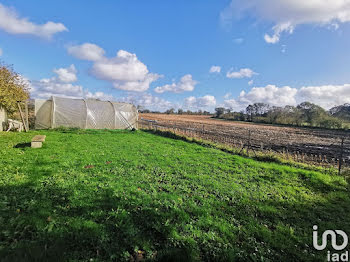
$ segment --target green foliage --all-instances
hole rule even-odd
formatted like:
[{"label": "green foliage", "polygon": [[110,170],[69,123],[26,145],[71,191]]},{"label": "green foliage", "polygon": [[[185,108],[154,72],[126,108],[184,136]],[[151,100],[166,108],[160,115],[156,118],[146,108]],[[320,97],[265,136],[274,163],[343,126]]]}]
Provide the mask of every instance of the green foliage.
[{"label": "green foliage", "polygon": [[303,120],[307,123],[312,126],[316,126],[319,121],[324,117],[328,115],[327,114],[325,110],[321,107],[315,104],[308,102],[303,102],[297,106],[297,109],[299,109],[301,113],[301,115],[304,119]]},{"label": "green foliage", "polygon": [[293,106],[287,106],[283,108],[281,107],[274,107],[270,109],[267,113],[267,118],[266,116],[267,123],[280,124],[291,125],[300,126],[305,122],[304,117],[301,111],[297,108]]},{"label": "green foliage", "polygon": [[318,121],[318,126],[324,128],[331,128],[338,129],[342,128],[343,124],[343,122],[339,119],[334,117],[328,116],[327,116],[320,118]]},{"label": "green foliage", "polygon": [[253,121],[253,117],[259,117],[266,116],[267,112],[270,110],[270,106],[268,104],[262,103],[254,103],[253,105],[249,105],[246,109],[247,115],[250,116],[250,121]]},{"label": "green foliage", "polygon": [[[292,106],[278,107],[271,107],[267,104],[263,103],[256,103],[247,106],[245,112],[226,112],[226,108],[217,108],[215,117],[229,120],[248,121],[273,124],[277,124],[299,126],[308,126],[335,129],[346,128],[346,124],[341,120],[346,118],[346,116],[350,107],[346,103],[345,105],[333,108],[328,112],[318,105],[308,102],[303,102],[296,107]],[[338,116],[342,115],[342,119]],[[349,118],[350,120],[350,113]]]},{"label": "green foliage", "polygon": [[173,108],[166,110],[166,112],[164,113],[169,114],[174,114],[175,113],[175,109]]},{"label": "green foliage", "polygon": [[13,71],[11,67],[1,64],[0,67],[0,106],[4,107],[10,114],[17,111],[17,101],[26,101],[29,97],[29,93],[27,85],[20,75]]},{"label": "green foliage", "polygon": [[225,113],[226,109],[222,107],[217,107],[219,108],[215,108],[215,117],[218,117],[219,118]]},{"label": "green foliage", "polygon": [[330,114],[333,116],[346,121],[350,121],[350,104],[345,104],[343,105],[337,106],[330,109]]},{"label": "green foliage", "polygon": [[[350,233],[350,222],[347,216],[350,212],[349,184],[346,178],[269,162],[261,162],[226,153],[220,150],[184,141],[167,138],[144,132],[61,129],[57,130],[23,133],[0,133],[0,256],[2,261],[130,261],[130,257],[143,256],[151,261],[324,261],[327,253],[316,251],[312,246],[312,225],[317,224],[320,230],[341,229]],[[42,149],[27,148],[29,140],[36,134],[48,135]]]},{"label": "green foliage", "polygon": [[227,113],[226,113],[220,116],[219,118],[228,120],[243,121],[247,121],[248,117],[242,112],[229,112]]}]

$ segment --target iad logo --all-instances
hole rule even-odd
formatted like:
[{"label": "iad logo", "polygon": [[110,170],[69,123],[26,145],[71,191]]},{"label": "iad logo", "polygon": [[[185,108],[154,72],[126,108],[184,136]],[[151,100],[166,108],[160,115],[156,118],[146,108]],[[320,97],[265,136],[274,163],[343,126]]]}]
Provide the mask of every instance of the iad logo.
[{"label": "iad logo", "polygon": [[[323,232],[321,245],[318,244],[318,228],[315,224],[313,227],[313,245],[315,249],[320,250],[320,251],[325,249],[327,245],[328,236],[330,236],[331,244],[334,250],[339,251],[343,250],[347,247],[348,243],[348,237],[346,233],[344,231],[340,230],[327,230]],[[327,261],[349,261],[348,254],[348,250],[343,253],[331,253],[329,250],[327,253]],[[342,242],[341,245],[339,239],[337,242],[337,235],[340,235],[342,238]]]}]

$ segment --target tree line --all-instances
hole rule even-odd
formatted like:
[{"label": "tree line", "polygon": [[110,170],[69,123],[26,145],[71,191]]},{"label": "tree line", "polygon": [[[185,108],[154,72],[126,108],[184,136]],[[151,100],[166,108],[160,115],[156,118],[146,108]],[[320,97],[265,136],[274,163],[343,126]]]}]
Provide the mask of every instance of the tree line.
[{"label": "tree line", "polygon": [[265,103],[256,103],[248,105],[244,111],[237,112],[221,107],[215,108],[215,117],[217,118],[230,120],[277,124],[299,126],[306,126],[337,129],[344,128],[348,128],[348,124],[350,121],[350,104],[346,104],[334,107],[327,111],[320,106],[310,102],[303,102],[296,106],[290,106],[288,105],[284,107],[271,106]]}]

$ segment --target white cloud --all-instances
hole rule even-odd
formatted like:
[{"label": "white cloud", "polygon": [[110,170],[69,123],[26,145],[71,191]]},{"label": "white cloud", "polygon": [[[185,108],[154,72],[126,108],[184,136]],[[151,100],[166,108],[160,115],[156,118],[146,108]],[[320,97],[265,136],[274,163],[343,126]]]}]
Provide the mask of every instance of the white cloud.
[{"label": "white cloud", "polygon": [[0,48],[0,56],[2,56],[3,52],[2,48]]},{"label": "white cloud", "polygon": [[278,42],[279,42],[281,33],[286,32],[290,34],[292,34],[294,29],[294,26],[289,22],[286,23],[278,24],[277,25],[273,27],[273,35],[271,36],[267,34],[264,35],[264,38],[267,43],[274,44]]},{"label": "white cloud", "polygon": [[242,38],[236,38],[232,41],[237,44],[242,44],[244,41],[244,39]]},{"label": "white cloud", "polygon": [[93,66],[92,69],[93,74],[102,79],[105,79],[113,81],[125,81],[125,82],[142,80],[148,72],[147,66],[145,65],[137,59],[136,55],[123,50],[120,50],[114,58],[98,60]]},{"label": "white cloud", "polygon": [[148,93],[141,93],[143,94],[137,93],[139,94],[133,93],[131,93],[126,96],[119,99],[122,103],[123,102],[131,103],[137,106],[141,106],[142,108],[147,109],[154,111],[164,111],[173,107],[174,108],[178,106],[162,98],[155,96],[152,95]]},{"label": "white cloud", "polygon": [[230,109],[235,111],[239,111],[243,109],[244,109],[244,105],[241,104],[234,99],[232,98],[233,99],[228,99],[224,100],[224,102],[223,107],[227,108],[231,108]]},{"label": "white cloud", "polygon": [[225,22],[232,20],[234,17],[239,18],[249,11],[254,16],[258,18],[275,24],[272,29],[273,35],[265,34],[264,38],[266,42],[274,44],[279,41],[282,33],[286,32],[291,34],[296,26],[303,24],[311,24],[330,27],[337,29],[340,23],[350,22],[350,0],[311,0],[307,1],[303,0],[267,0],[263,1],[259,0],[232,0],[231,4],[221,13],[221,19]]},{"label": "white cloud", "polygon": [[238,100],[241,103],[246,103],[251,104],[257,102],[262,102],[267,103],[274,106],[281,105],[296,105],[295,95],[297,94],[297,89],[286,86],[282,87],[278,87],[274,85],[268,85],[264,87],[254,87],[247,93],[243,91],[240,94]]},{"label": "white cloud", "polygon": [[197,101],[196,97],[192,96],[185,98],[184,103],[185,106],[190,107],[195,105]]},{"label": "white cloud", "polygon": [[253,80],[249,80],[251,81],[248,81],[248,85],[250,86],[253,85],[254,81]]},{"label": "white cloud", "polygon": [[88,99],[98,99],[104,101],[113,101],[114,99],[115,98],[111,95],[103,93],[105,92],[98,91],[94,93],[93,93],[89,91],[84,91],[84,97]]},{"label": "white cloud", "polygon": [[229,78],[250,78],[254,75],[258,75],[254,71],[248,68],[243,68],[236,72],[235,72],[231,70],[227,72],[226,77]]},{"label": "white cloud", "polygon": [[130,81],[116,81],[112,84],[115,88],[128,91],[143,92],[149,89],[150,84],[155,81],[161,77],[163,77],[161,75],[149,73],[145,75],[144,79],[140,80]]},{"label": "white cloud", "polygon": [[204,95],[206,96],[195,98],[197,97],[192,96],[185,98],[184,102],[184,106],[185,108],[196,109],[206,109],[211,110],[216,104],[216,100],[214,96],[210,95]]},{"label": "white cloud", "polygon": [[32,84],[31,95],[36,98],[36,97],[41,98],[49,98],[52,96],[59,96],[73,98],[78,97],[82,97],[83,95],[83,87],[79,85],[74,85],[70,83],[61,83],[53,81],[50,79],[42,79],[38,81],[33,81]]},{"label": "white cloud", "polygon": [[85,60],[93,61],[93,64],[90,73],[95,77],[99,79],[111,82],[114,87],[121,90],[141,92],[148,90],[150,84],[162,76],[161,75],[149,73],[147,66],[140,61],[135,54],[122,50],[118,50],[116,57],[108,58],[104,56],[105,51],[100,47],[94,44],[86,43],[85,44],[74,46],[68,48],[68,53],[80,59]]},{"label": "white cloud", "polygon": [[57,76],[49,78],[45,78],[38,81],[36,80],[30,82],[27,80],[30,88],[31,96],[35,98],[41,98],[46,99],[52,96],[58,96],[70,98],[92,98],[104,100],[113,100],[113,96],[105,94],[102,92],[91,93],[91,92],[85,89],[81,85],[77,85],[71,84],[77,80],[76,74],[77,72],[74,65],[68,66],[70,67],[64,68],[54,69],[53,71]]},{"label": "white cloud", "polygon": [[91,73],[96,77],[100,79],[105,80],[112,82],[115,88],[123,90],[132,91],[140,91],[138,92],[146,91],[149,87],[150,83],[157,80],[160,76],[156,74],[149,73],[146,65],[139,61],[136,55],[123,50],[119,50],[116,57],[112,58],[106,58],[96,61],[91,69]]},{"label": "white cloud", "polygon": [[298,91],[296,88],[292,88],[288,86],[280,87],[273,85],[268,85],[264,87],[253,87],[249,92],[241,91],[240,95],[235,99],[229,99],[224,101],[225,106],[233,109],[238,111],[244,108],[250,104],[260,102],[267,103],[273,106],[297,105],[296,96]]},{"label": "white cloud", "polygon": [[167,91],[169,92],[178,93],[193,91],[198,82],[192,79],[192,75],[188,74],[184,76],[183,76],[178,83],[174,83],[165,85],[163,86],[159,86],[154,89],[155,92],[159,93],[163,93]]},{"label": "white cloud", "polygon": [[105,52],[104,49],[94,44],[90,43],[85,43],[81,45],[79,45],[71,46],[67,48],[69,54],[79,59],[83,60],[94,61],[101,60],[104,56]]},{"label": "white cloud", "polygon": [[334,85],[312,86],[305,86],[298,89],[287,86],[282,87],[278,87],[274,85],[268,85],[264,87],[253,87],[249,92],[242,91],[237,98],[227,99],[224,100],[224,106],[238,111],[251,104],[259,102],[267,103],[273,106],[281,106],[290,105],[294,106],[302,102],[308,101],[316,104],[326,109],[329,109],[334,106],[343,104],[350,103],[350,84],[345,84],[343,85]]},{"label": "white cloud", "polygon": [[76,75],[77,71],[74,65],[73,64],[67,68],[63,68],[55,69],[52,71],[57,74],[58,79],[62,82],[67,83],[69,83],[77,81],[77,77]]},{"label": "white cloud", "polygon": [[216,104],[216,100],[214,96],[210,95],[205,95],[205,96],[197,98],[197,101],[198,107],[206,107],[215,106]]},{"label": "white cloud", "polygon": [[209,71],[209,73],[220,73],[221,71],[221,67],[219,66],[212,66]]},{"label": "white cloud", "polygon": [[55,34],[60,32],[69,31],[62,23],[56,23],[49,21],[44,24],[36,24],[28,20],[28,18],[22,18],[18,15],[14,9],[5,6],[0,3],[0,28],[8,33],[13,34],[26,34],[33,35],[45,38],[51,38]]},{"label": "white cloud", "polygon": [[325,108],[325,109],[329,109],[334,106],[339,105],[346,103],[350,103],[350,84],[345,84],[343,85],[334,85],[312,86],[302,87],[298,92],[297,97],[298,101],[302,102],[303,101],[309,101],[317,104]]},{"label": "white cloud", "polygon": [[224,99],[227,99],[233,94],[229,92],[230,93],[226,93],[224,96]]}]

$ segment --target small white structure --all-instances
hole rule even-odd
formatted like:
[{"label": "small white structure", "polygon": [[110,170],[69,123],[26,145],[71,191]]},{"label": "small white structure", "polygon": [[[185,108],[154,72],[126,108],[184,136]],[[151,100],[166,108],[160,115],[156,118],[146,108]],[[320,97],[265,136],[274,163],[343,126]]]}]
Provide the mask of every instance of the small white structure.
[{"label": "small white structure", "polygon": [[8,119],[8,127],[7,132],[9,132],[10,130],[19,131],[17,132],[22,132],[24,129],[23,123],[16,120],[10,119]]},{"label": "small white structure", "polygon": [[2,131],[6,130],[7,118],[7,114],[6,110],[2,107],[0,107],[0,131]]},{"label": "small white structure", "polygon": [[35,99],[35,129],[42,129],[62,127],[75,127],[85,129],[130,129],[137,128],[138,112],[136,107],[132,104],[109,101],[101,101],[93,99],[73,99],[58,97],[53,97],[49,100]]},{"label": "small white structure", "polygon": [[31,147],[34,148],[40,148],[42,147],[42,143],[45,142],[46,136],[47,135],[37,135],[33,137],[31,141]]}]

